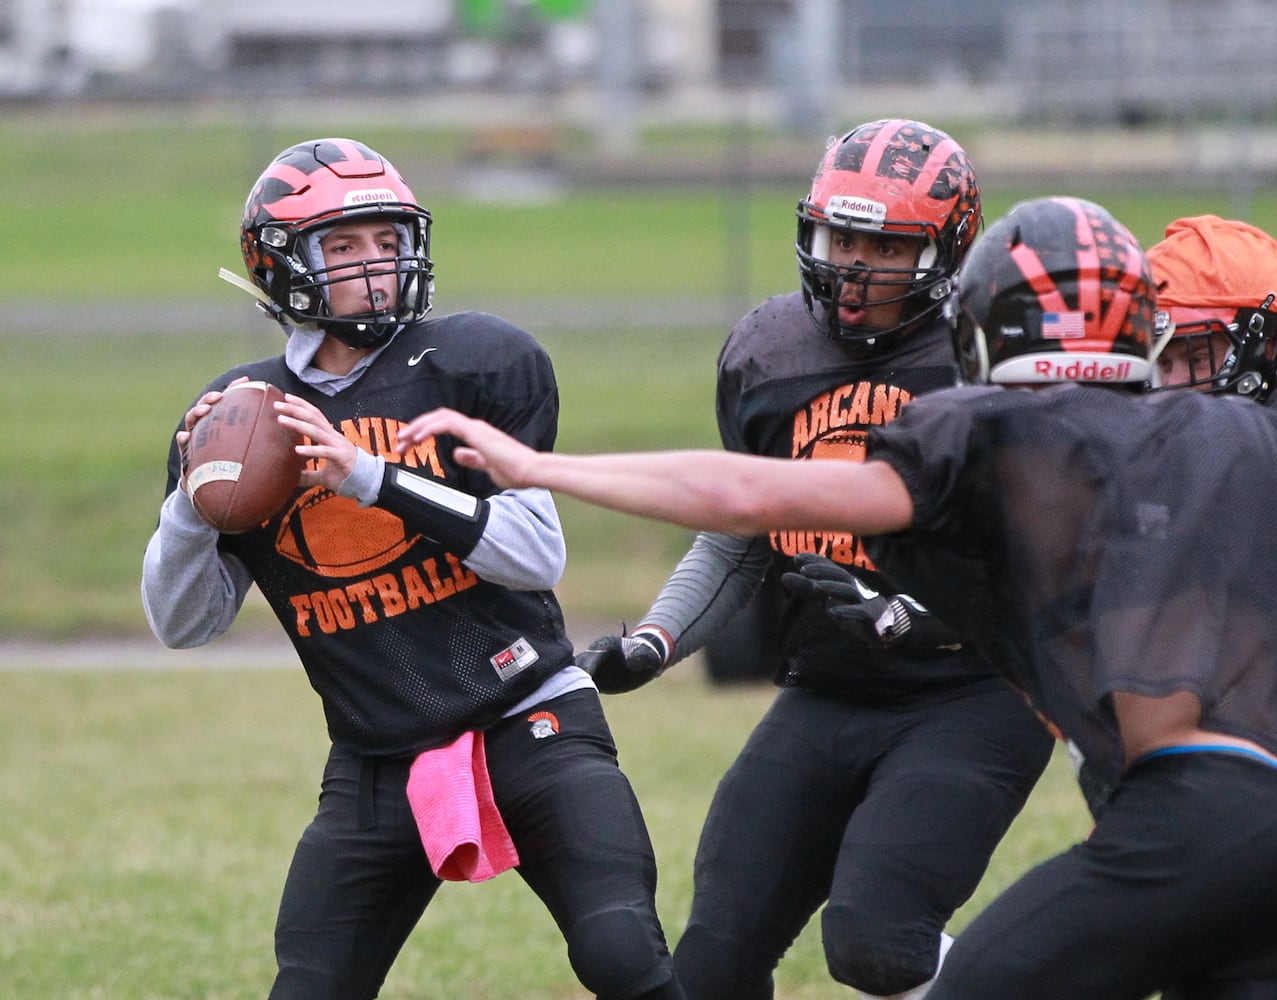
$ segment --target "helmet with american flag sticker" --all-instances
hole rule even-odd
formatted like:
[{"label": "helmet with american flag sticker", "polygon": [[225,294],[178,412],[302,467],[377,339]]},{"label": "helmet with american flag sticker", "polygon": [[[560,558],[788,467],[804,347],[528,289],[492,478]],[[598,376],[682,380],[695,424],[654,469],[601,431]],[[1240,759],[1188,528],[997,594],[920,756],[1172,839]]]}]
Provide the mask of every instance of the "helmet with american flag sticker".
[{"label": "helmet with american flag sticker", "polygon": [[1134,236],[1103,207],[1079,198],[1053,197],[1022,201],[978,238],[959,275],[948,309],[964,381],[1015,384],[1079,382],[1144,384],[1151,372],[1157,297],[1146,255]]}]

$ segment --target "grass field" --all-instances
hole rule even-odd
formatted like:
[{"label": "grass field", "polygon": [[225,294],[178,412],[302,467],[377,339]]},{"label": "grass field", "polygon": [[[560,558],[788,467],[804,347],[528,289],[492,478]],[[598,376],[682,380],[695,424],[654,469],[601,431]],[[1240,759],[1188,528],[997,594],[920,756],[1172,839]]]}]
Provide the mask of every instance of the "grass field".
[{"label": "grass field", "polygon": [[[0,468],[0,636],[99,641],[102,661],[93,671],[49,670],[37,660],[0,676],[0,995],[33,1000],[224,1000],[262,996],[271,971],[270,936],[279,887],[297,833],[310,815],[325,744],[320,708],[299,670],[191,669],[180,653],[158,670],[131,670],[123,640],[145,632],[137,595],[139,561],[163,490],[165,450],[176,421],[205,380],[238,361],[279,351],[278,335],[263,321],[259,334],[206,328],[199,305],[237,294],[215,280],[218,266],[238,266],[237,226],[246,189],[274,151],[308,134],[357,134],[420,175],[409,179],[436,215],[435,247],[443,312],[491,302],[518,323],[521,306],[548,302],[589,313],[650,303],[720,303],[719,324],[547,323],[533,330],[554,357],[564,401],[559,448],[571,451],[714,444],[713,361],[734,310],[794,286],[793,205],[807,184],[697,189],[586,191],[549,204],[481,204],[431,189],[464,141],[458,134],[330,121],[265,126],[223,121],[185,125],[112,116],[69,122],[57,113],[0,120],[0,175],[21,197],[6,201],[9,240],[0,241]],[[662,867],[661,909],[672,940],[686,917],[695,837],[716,780],[771,697],[767,687],[711,688],[691,666],[635,694],[607,700],[624,760],[644,804]],[[574,1000],[579,997],[550,919],[515,877],[478,887],[450,887],[416,933],[383,994],[390,1000],[432,998]],[[561,501],[570,562],[560,593],[570,621],[631,619],[642,611],[689,539],[685,533]],[[1057,758],[957,926],[1032,862],[1082,835],[1089,823],[1064,761]],[[1023,196],[1068,192],[1101,201],[1149,245],[1169,220],[1184,214],[1234,214],[1234,194],[1184,185],[1169,191],[1100,187],[985,190],[986,217],[994,219]],[[53,316],[92,316],[95,305],[156,306],[190,320],[163,334],[80,320],[35,336],[3,313],[16,303]],[[781,1000],[836,996],[810,929],[780,970]],[[721,135],[666,136],[661,155],[721,156]],[[1249,221],[1277,231],[1277,193],[1260,190],[1248,201]],[[262,624],[260,608],[249,607],[245,629]]]},{"label": "grass field", "polygon": [[[247,1000],[264,996],[273,972],[272,928],[280,887],[296,838],[312,813],[326,747],[319,704],[298,669],[183,669],[182,653],[172,654],[172,669],[134,670],[108,647],[102,650],[102,670],[0,672],[0,953],[0,995],[28,1000]],[[769,687],[709,688],[696,670],[678,668],[659,683],[606,702],[623,761],[644,807],[661,868],[658,904],[671,942],[677,939],[689,907],[692,851],[714,784],[771,698]],[[382,995],[388,1000],[583,1000],[553,922],[518,877],[511,873],[486,884],[446,886],[407,946]],[[1000,849],[976,897],[957,917],[958,927],[1024,868],[1086,832],[1085,812],[1064,759],[1056,759]],[[807,1000],[846,995],[825,973],[816,920],[788,955],[779,975],[780,1000]]]}]

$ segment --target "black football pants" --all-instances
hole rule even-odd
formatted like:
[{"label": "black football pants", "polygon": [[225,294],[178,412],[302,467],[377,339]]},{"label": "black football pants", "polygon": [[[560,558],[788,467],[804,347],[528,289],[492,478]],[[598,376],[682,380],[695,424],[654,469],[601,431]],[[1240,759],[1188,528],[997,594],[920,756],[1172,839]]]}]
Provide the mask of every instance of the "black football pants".
[{"label": "black football pants", "polygon": [[951,691],[905,707],[874,708],[796,688],[781,691],[718,786],[699,842],[691,916],[674,954],[681,986],[693,1000],[771,1000],[774,968],[818,908],[825,903],[821,932],[832,977],[868,994],[891,995],[925,982],[935,973],[941,933],[951,914],[974,892],[995,848],[1049,760],[1054,742],[1021,697],[1001,682],[982,680],[960,695]]},{"label": "black football pants", "polygon": [[1161,989],[1164,1000],[1263,1000],[1277,996],[1277,768],[1231,753],[1195,752],[1150,758],[1128,772],[1085,842],[1031,870],[985,909],[957,939],[927,1000],[1074,1000],[1093,997],[1109,1000],[1141,1000]]},{"label": "black football pants", "polygon": [[[683,995],[673,980],[672,962],[655,909],[656,865],[648,834],[631,786],[617,765],[615,748],[596,691],[576,691],[537,707],[555,720],[534,728],[524,712],[485,731],[485,749],[496,802],[521,858],[517,872],[544,902],[565,937],[572,968],[586,989],[607,1000],[681,1000]],[[325,770],[317,815],[301,837],[286,881],[276,929],[277,976],[270,1000],[363,1000],[376,996],[398,952],[441,884],[430,869],[404,790],[411,761],[365,759],[334,747]]]}]

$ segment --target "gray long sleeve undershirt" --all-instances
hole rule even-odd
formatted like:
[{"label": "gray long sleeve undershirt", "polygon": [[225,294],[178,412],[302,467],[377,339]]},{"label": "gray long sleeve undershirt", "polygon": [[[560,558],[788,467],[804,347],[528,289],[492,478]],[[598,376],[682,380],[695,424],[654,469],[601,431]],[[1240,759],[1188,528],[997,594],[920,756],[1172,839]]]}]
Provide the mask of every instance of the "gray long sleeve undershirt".
[{"label": "gray long sleeve undershirt", "polygon": [[765,576],[773,554],[764,537],[751,538],[702,531],[673,571],[641,622],[662,627],[676,641],[670,664],[685,658],[708,644],[748,601]]}]

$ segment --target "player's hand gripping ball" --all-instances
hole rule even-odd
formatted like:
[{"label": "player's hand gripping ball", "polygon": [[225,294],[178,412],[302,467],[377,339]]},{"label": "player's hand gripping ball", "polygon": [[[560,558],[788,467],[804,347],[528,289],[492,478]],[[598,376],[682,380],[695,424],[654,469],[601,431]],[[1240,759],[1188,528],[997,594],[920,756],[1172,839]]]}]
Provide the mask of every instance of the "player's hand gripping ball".
[{"label": "player's hand gripping ball", "polygon": [[227,388],[219,401],[194,425],[187,449],[186,488],[198,513],[208,524],[227,534],[243,533],[267,521],[285,507],[297,489],[304,461],[295,451],[302,437],[279,423],[273,404],[285,396],[275,385],[262,381],[248,381]]}]

